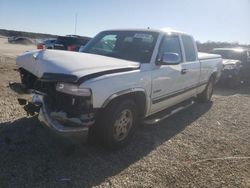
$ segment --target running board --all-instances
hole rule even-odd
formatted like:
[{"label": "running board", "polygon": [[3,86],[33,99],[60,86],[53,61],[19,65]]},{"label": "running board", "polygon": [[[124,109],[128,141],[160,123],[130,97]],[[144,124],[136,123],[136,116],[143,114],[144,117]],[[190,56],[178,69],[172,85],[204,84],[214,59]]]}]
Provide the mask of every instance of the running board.
[{"label": "running board", "polygon": [[175,107],[171,107],[158,113],[148,117],[142,121],[143,124],[150,125],[158,123],[162,121],[176,113],[189,107],[194,104],[194,101],[192,100],[187,100],[189,101],[185,101],[179,104],[174,106]]}]

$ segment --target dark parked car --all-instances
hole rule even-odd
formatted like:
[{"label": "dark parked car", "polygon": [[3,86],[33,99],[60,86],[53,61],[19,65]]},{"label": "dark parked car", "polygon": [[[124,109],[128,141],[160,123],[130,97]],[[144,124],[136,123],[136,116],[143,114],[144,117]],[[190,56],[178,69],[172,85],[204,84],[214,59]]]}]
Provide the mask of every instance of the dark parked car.
[{"label": "dark parked car", "polygon": [[8,37],[8,42],[11,43],[16,39],[14,38],[18,38],[15,36],[10,36],[12,37]]},{"label": "dark parked car", "polygon": [[9,43],[18,44],[31,44],[34,42],[30,39],[25,37],[9,37],[8,40]]},{"label": "dark parked car", "polygon": [[233,87],[237,86],[241,82],[246,83],[250,83],[250,49],[244,48],[215,48],[214,50],[213,48],[213,53],[221,55],[223,59],[223,67],[221,79],[221,82],[226,83]]},{"label": "dark parked car", "polygon": [[56,41],[56,39],[47,39],[37,45],[37,49],[53,49],[54,47],[54,45]]},{"label": "dark parked car", "polygon": [[79,51],[80,46],[85,45],[88,43],[91,38],[87,37],[83,37],[75,35],[68,35],[66,36],[59,36],[56,41],[54,45],[54,49],[61,50],[78,51]]}]

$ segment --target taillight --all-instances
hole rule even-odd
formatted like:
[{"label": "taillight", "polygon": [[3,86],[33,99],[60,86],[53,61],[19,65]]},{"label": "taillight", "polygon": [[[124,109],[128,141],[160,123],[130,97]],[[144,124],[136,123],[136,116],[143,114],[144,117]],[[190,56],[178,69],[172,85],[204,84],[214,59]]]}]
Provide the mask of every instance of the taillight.
[{"label": "taillight", "polygon": [[45,45],[43,43],[39,43],[37,46],[37,49],[45,49]]},{"label": "taillight", "polygon": [[76,51],[77,46],[75,45],[69,45],[67,49],[69,51]]}]

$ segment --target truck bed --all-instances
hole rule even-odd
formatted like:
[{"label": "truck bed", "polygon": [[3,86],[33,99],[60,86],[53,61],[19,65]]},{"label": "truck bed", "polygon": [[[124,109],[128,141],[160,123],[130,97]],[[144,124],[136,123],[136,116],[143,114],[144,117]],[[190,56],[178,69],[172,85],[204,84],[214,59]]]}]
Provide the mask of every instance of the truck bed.
[{"label": "truck bed", "polygon": [[[212,65],[212,66],[217,67],[217,74],[215,82],[216,81],[217,83],[221,75],[222,65],[222,59],[220,55],[214,54],[204,53],[198,52],[198,58],[201,64],[202,75],[205,75],[206,73],[206,69]],[[210,76],[206,75],[204,78],[204,79]]]},{"label": "truck bed", "polygon": [[221,58],[221,56],[216,54],[212,54],[208,53],[198,52],[198,59],[200,60],[213,59],[217,58]]}]

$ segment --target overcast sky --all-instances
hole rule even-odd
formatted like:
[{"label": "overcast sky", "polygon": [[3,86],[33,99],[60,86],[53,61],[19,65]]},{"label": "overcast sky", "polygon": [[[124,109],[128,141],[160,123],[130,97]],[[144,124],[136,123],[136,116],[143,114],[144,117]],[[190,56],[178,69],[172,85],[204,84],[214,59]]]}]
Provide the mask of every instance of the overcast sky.
[{"label": "overcast sky", "polygon": [[75,34],[75,15],[77,12],[77,35],[93,36],[102,30],[120,28],[146,28],[148,27],[157,29],[166,28],[170,28],[186,32],[191,34],[198,40],[202,42],[209,41],[218,41],[239,42],[245,44],[250,44],[250,0],[158,0],[0,0],[0,28],[33,32],[49,33],[58,35]]}]

